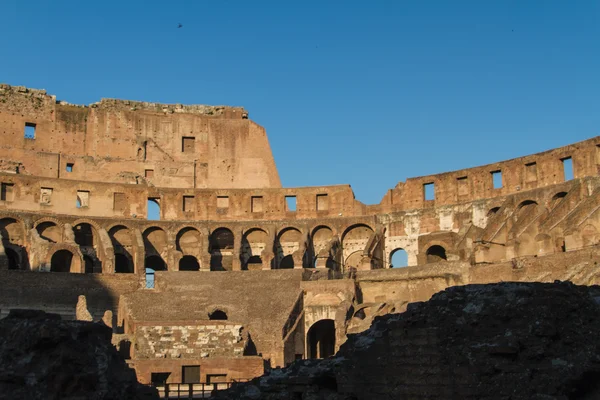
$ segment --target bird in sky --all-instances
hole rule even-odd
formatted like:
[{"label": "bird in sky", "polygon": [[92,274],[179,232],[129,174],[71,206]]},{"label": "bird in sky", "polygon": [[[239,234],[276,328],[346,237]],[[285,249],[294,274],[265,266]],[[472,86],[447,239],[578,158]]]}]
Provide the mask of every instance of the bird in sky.
[{"label": "bird in sky", "polygon": [[178,23],[178,28],[182,28],[184,26],[180,23]]}]

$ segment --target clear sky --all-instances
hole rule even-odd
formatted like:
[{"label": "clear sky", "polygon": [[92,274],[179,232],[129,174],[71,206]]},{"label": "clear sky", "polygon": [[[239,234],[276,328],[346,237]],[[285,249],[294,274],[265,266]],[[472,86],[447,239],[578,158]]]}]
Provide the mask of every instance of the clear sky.
[{"label": "clear sky", "polygon": [[242,105],[250,112],[250,118],[266,128],[284,187],[351,184],[359,201],[377,204],[389,188],[407,178],[475,166],[538,152],[600,135],[600,1],[340,1],[150,1],[53,1],[1,0],[0,5],[0,82],[44,89],[71,103],[89,104],[105,97],[170,103]]}]

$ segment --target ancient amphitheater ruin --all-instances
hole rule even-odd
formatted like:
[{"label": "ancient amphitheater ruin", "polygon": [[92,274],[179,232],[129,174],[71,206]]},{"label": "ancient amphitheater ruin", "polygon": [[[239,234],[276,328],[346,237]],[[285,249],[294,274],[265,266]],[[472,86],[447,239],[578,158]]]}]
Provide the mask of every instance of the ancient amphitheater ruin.
[{"label": "ancient amphitheater ruin", "polygon": [[[239,381],[261,375],[266,366],[284,366],[298,358],[324,358],[337,350],[349,334],[367,329],[374,316],[404,310],[409,302],[421,301],[450,286],[474,283],[570,280],[578,284],[598,283],[600,208],[600,137],[539,153],[479,167],[408,179],[387,192],[379,204],[366,205],[355,199],[350,185],[282,188],[264,128],[249,119],[244,108],[160,104],[108,99],[84,107],[63,102],[43,91],[0,84],[0,318],[12,308],[43,309],[73,320],[79,296],[84,295],[93,320],[104,319],[113,326],[114,340],[143,383]],[[399,250],[407,252],[407,266],[391,265],[392,255]],[[159,207],[159,219],[148,219],[150,207]]]}]

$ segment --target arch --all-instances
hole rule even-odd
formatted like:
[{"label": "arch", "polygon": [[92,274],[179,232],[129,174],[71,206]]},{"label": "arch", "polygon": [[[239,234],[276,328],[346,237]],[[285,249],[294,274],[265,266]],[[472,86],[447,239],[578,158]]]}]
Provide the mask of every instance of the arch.
[{"label": "arch", "polygon": [[389,262],[390,262],[389,268],[397,268],[404,267],[408,266],[408,253],[402,248],[398,248],[393,250],[390,254],[390,258]]},{"label": "arch", "polygon": [[240,258],[242,262],[242,270],[248,270],[250,269],[255,270],[262,269],[262,261],[261,257],[262,251],[266,248],[269,241],[269,237],[267,232],[260,228],[252,228],[243,233],[240,255]]},{"label": "arch", "polygon": [[165,271],[167,270],[167,266],[165,262],[160,255],[150,255],[145,258],[145,268],[147,269],[151,269],[154,271]]},{"label": "arch", "polygon": [[119,225],[113,225],[108,231],[109,237],[110,237],[114,247],[127,247],[133,245],[133,236],[131,230],[127,226],[118,224]]},{"label": "arch", "polygon": [[133,273],[134,271],[133,264],[128,256],[124,254],[120,253],[116,253],[115,256],[115,273]]},{"label": "arch", "polygon": [[84,247],[94,247],[96,240],[96,229],[90,224],[86,222],[83,222],[73,226],[73,229],[75,237],[75,241],[79,246]]},{"label": "arch", "polygon": [[314,255],[318,254],[321,250],[325,249],[331,241],[334,236],[333,230],[327,226],[322,225],[316,227],[312,232],[311,239],[311,243],[313,250]]},{"label": "arch", "polygon": [[10,243],[18,245],[23,245],[24,241],[25,233],[24,224],[20,221],[15,218],[8,217],[0,219],[0,233],[2,236],[2,241],[6,243]]},{"label": "arch", "polygon": [[196,257],[190,255],[186,255],[181,258],[179,262],[179,271],[199,271],[200,269],[200,265]]},{"label": "arch", "polygon": [[201,234],[196,228],[190,227],[185,227],[178,232],[176,238],[176,246],[177,250],[182,252],[185,255],[192,255],[199,256],[201,252],[202,243],[201,238]]},{"label": "arch", "polygon": [[501,207],[497,206],[490,209],[489,210],[487,214],[487,217],[490,217],[497,214],[499,211]]},{"label": "arch", "polygon": [[310,328],[307,333],[308,357],[312,359],[327,358],[335,354],[336,331],[334,321],[330,319],[326,319],[315,322]]},{"label": "arch", "polygon": [[357,270],[359,269],[363,254],[363,250],[359,250],[352,253],[347,257],[346,258],[344,264],[346,270],[353,269]]},{"label": "arch", "polygon": [[211,271],[220,271],[231,270],[233,260],[234,236],[232,231],[227,228],[222,227],[213,231],[210,236],[209,244],[211,257],[210,266]]},{"label": "arch", "polygon": [[148,198],[147,203],[147,220],[160,220],[161,214],[161,209],[159,199],[155,198]]},{"label": "arch", "polygon": [[143,234],[144,246],[147,255],[159,255],[163,253],[167,246],[168,242],[168,238],[166,233],[163,229],[159,227],[154,226],[146,229]]},{"label": "arch", "polygon": [[538,205],[539,204],[535,201],[533,200],[525,200],[520,203],[519,204],[516,209],[519,210],[520,210],[525,207],[528,206],[534,205]]},{"label": "arch", "polygon": [[293,269],[294,267],[294,261],[292,255],[287,255],[282,258],[279,264],[279,268],[282,269]]},{"label": "arch", "polygon": [[350,226],[345,229],[342,235],[342,241],[343,243],[346,239],[350,239],[363,236],[367,232],[369,232],[369,236],[374,231],[372,227],[367,224],[363,223],[359,223]]},{"label": "arch", "polygon": [[45,221],[37,224],[35,228],[41,238],[51,243],[58,243],[62,241],[62,228],[52,221]]},{"label": "arch", "polygon": [[50,272],[71,272],[71,270],[73,259],[73,254],[70,250],[62,249],[57,251],[52,255],[50,263],[51,265]]},{"label": "arch", "polygon": [[209,320],[228,320],[228,317],[225,311],[218,309],[217,309],[209,313]]},{"label": "arch", "polygon": [[445,248],[439,245],[433,245],[428,248],[426,252],[427,259],[427,263],[432,263],[442,261],[446,261],[447,259],[446,252]]},{"label": "arch", "polygon": [[[374,232],[374,231],[370,226],[361,223],[352,225],[345,230],[342,237],[342,244],[344,264],[346,268],[350,267],[354,267],[358,268],[362,257],[362,253]],[[359,251],[359,255],[353,254]],[[349,258],[350,260],[350,264],[348,264]]]},{"label": "arch", "polygon": [[553,196],[550,203],[551,204],[551,208],[554,208],[560,204],[567,195],[568,193],[563,191],[561,192],[559,192],[554,195]]},{"label": "arch", "polygon": [[19,255],[16,251],[9,247],[5,247],[5,253],[8,260],[8,269],[11,270],[17,270],[22,269]]}]

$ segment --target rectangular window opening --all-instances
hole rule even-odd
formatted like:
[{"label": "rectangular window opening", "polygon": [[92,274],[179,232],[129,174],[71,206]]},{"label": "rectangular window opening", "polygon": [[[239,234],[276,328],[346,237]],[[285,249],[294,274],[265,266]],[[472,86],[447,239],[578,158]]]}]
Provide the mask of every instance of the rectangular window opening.
[{"label": "rectangular window opening", "polygon": [[51,204],[51,200],[53,191],[53,188],[43,187],[41,188],[40,189],[40,204],[49,205]]},{"label": "rectangular window opening", "polygon": [[296,200],[296,196],[285,196],[286,207],[286,211],[295,212],[296,210],[296,204],[297,204]]},{"label": "rectangular window opening", "polygon": [[501,170],[497,170],[491,172],[493,187],[494,189],[498,189],[503,187],[502,176],[502,172]]},{"label": "rectangular window opening", "polygon": [[69,173],[73,172],[74,164],[75,163],[67,163],[66,166],[66,172],[70,172]]},{"label": "rectangular window opening", "polygon": [[195,196],[183,196],[183,211],[186,212],[193,212],[195,208],[194,206],[195,200]]},{"label": "rectangular window opening", "polygon": [[88,191],[77,191],[76,207],[79,208],[84,208],[89,207],[89,202],[90,192]]},{"label": "rectangular window opening", "polygon": [[263,197],[261,196],[252,196],[251,199],[251,212],[263,212]]},{"label": "rectangular window opening", "polygon": [[191,383],[200,383],[200,366],[182,366],[182,383],[190,384]]},{"label": "rectangular window opening", "polygon": [[566,181],[574,179],[574,174],[572,158],[571,157],[568,157],[561,159],[563,165],[563,169],[564,179]]},{"label": "rectangular window opening", "polygon": [[431,182],[423,184],[424,201],[428,201],[435,200],[435,183]]},{"label": "rectangular window opening", "polygon": [[14,200],[14,184],[10,183],[1,183],[0,186],[0,200],[3,201],[7,201],[9,202]]},{"label": "rectangular window opening", "polygon": [[182,140],[182,152],[185,153],[193,153],[195,148],[195,138],[193,137],[183,137]]},{"label": "rectangular window opening", "polygon": [[464,196],[469,194],[469,192],[468,181],[467,176],[465,176],[457,178],[458,191],[458,195],[460,196]]},{"label": "rectangular window opening", "polygon": [[114,192],[113,205],[113,210],[116,211],[125,211],[126,209],[127,202],[125,193]]},{"label": "rectangular window opening", "polygon": [[34,123],[25,122],[24,134],[24,138],[27,139],[35,139],[36,124]]},{"label": "rectangular window opening", "polygon": [[154,386],[164,386],[166,383],[168,379],[171,374],[170,372],[154,372],[152,373],[151,374],[151,384]]},{"label": "rectangular window opening", "polygon": [[206,379],[207,377],[207,384],[223,383],[227,382],[227,375],[225,374],[207,374]]},{"label": "rectangular window opening", "polygon": [[153,178],[154,172],[154,170],[152,169],[145,169],[145,178]]},{"label": "rectangular window opening", "polygon": [[229,197],[227,196],[217,196],[217,208],[221,209],[225,209],[229,207]]},{"label": "rectangular window opening", "polygon": [[533,162],[525,164],[525,178],[526,182],[536,181],[537,179],[537,166],[536,162]]},{"label": "rectangular window opening", "polygon": [[324,211],[328,210],[328,195],[326,194],[318,194],[317,193],[316,198],[317,211]]}]

